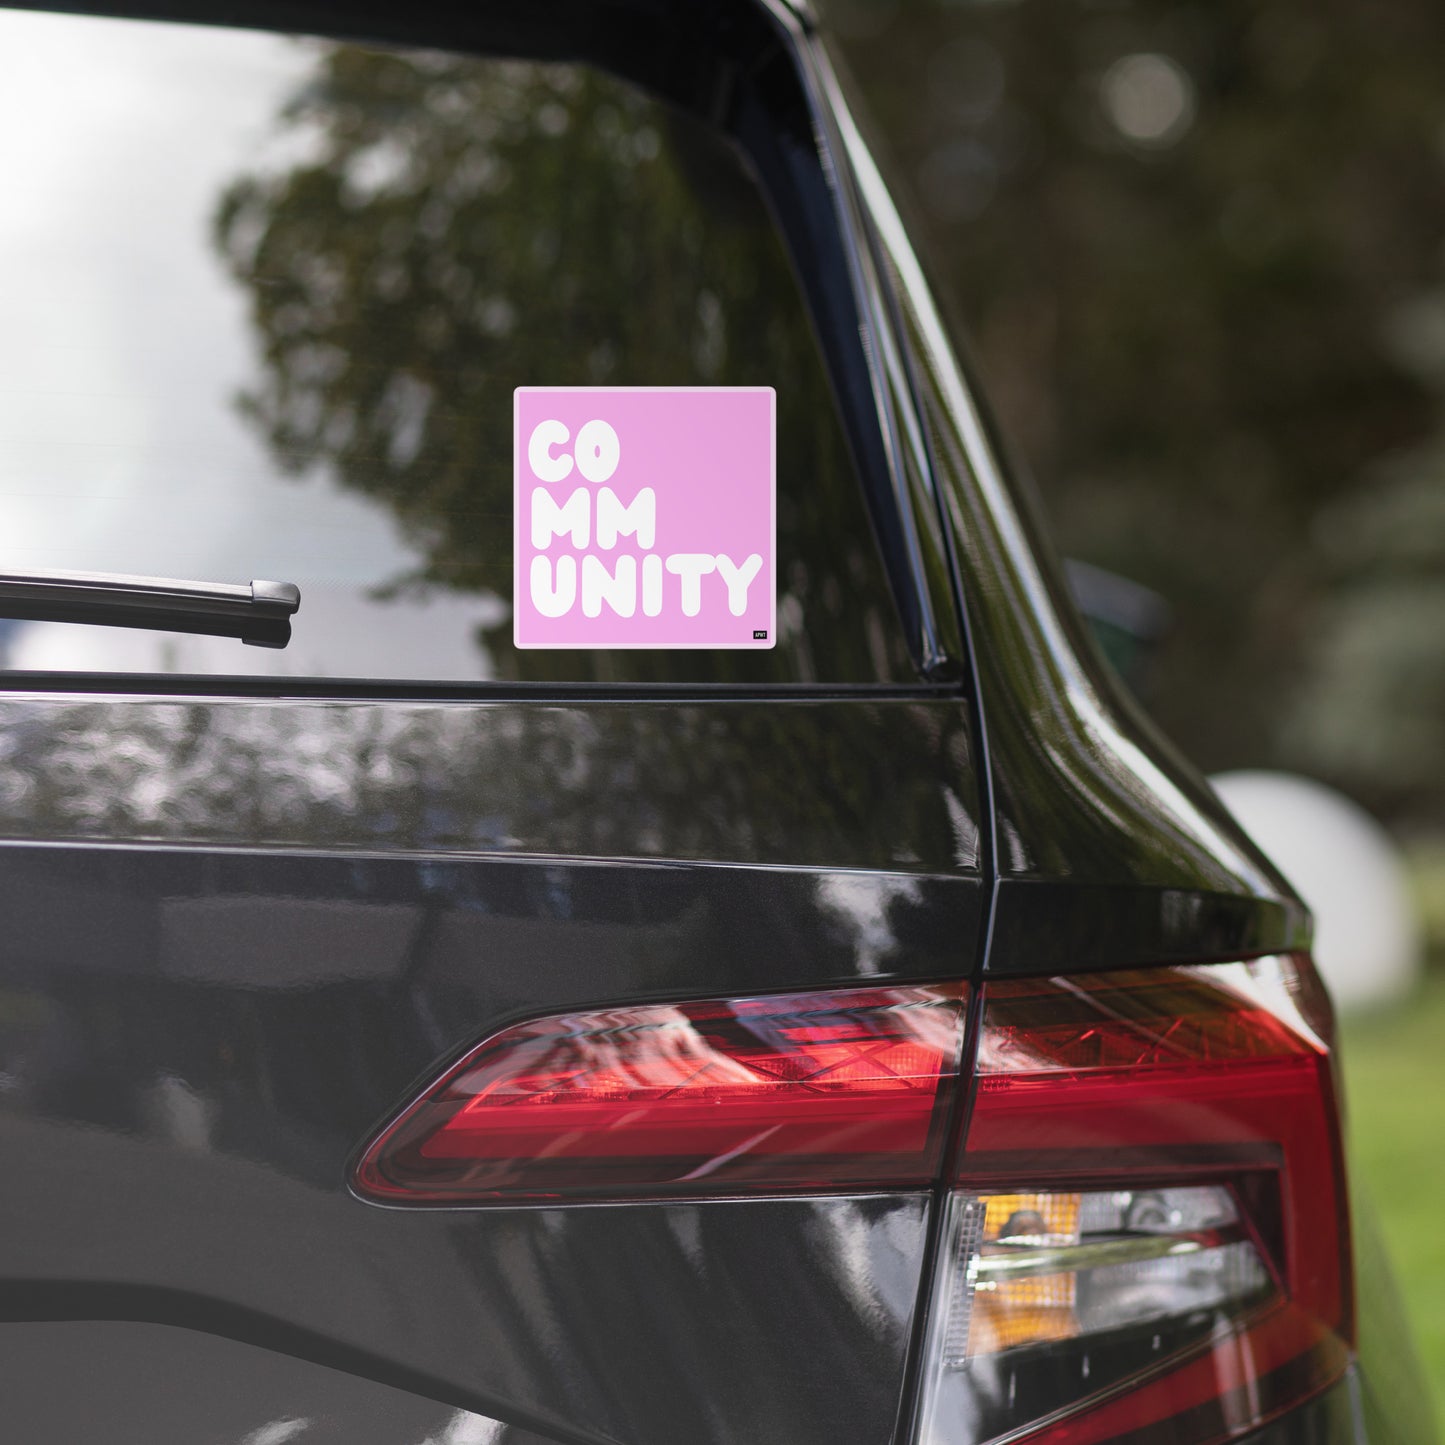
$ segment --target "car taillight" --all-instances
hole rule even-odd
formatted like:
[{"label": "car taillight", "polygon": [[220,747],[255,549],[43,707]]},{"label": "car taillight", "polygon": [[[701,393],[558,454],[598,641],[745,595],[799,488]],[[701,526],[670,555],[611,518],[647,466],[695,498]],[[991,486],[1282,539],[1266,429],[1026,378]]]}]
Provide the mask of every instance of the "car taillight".
[{"label": "car taillight", "polygon": [[352,1172],[354,1191],[375,1203],[447,1207],[938,1187],[945,1208],[924,1330],[918,1445],[1092,1445],[1105,1441],[1210,1445],[1233,1439],[1340,1378],[1351,1357],[1351,1272],[1326,1004],[1308,959],[1284,955],[1257,961],[1023,980],[990,979],[982,986],[967,1120],[950,1159],[945,1137],[960,1070],[966,988],[957,982],[613,1008],[546,1017],[506,1028],[471,1050],[377,1134]]},{"label": "car taillight", "polygon": [[1349,1359],[1350,1309],[1348,1234],[1325,1020],[1312,1012],[1319,997],[1307,960],[1277,958],[1237,964],[985,984],[972,1114],[953,1172],[926,1340],[920,1445],[977,1445],[1003,1439],[1062,1445],[1122,1440],[1212,1442],[1230,1439],[1338,1379]]},{"label": "car taillight", "polygon": [[353,1188],[378,1203],[456,1205],[926,1186],[940,1172],[948,1098],[958,1075],[965,989],[959,984],[875,988],[610,1009],[548,1017],[503,1030],[472,1050],[378,1135],[353,1170]]}]

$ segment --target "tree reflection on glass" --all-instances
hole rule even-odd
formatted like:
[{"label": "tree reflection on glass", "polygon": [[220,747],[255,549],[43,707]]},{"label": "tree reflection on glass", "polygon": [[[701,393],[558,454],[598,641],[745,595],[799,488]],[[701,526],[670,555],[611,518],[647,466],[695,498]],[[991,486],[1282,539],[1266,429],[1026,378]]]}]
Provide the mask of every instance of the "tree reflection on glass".
[{"label": "tree reflection on glass", "polygon": [[761,201],[735,155],[699,126],[613,79],[579,68],[330,46],[281,116],[294,162],[236,180],[218,206],[214,233],[227,265],[248,293],[265,369],[242,403],[283,467],[299,476],[318,467],[392,510],[420,557],[414,572],[387,580],[388,596],[439,589],[511,596],[512,389],[518,385],[771,384],[778,390],[779,647],[771,653],[516,653],[509,616],[484,636],[498,675],[562,679],[863,680],[907,675],[891,605],[823,368],[787,260]]}]

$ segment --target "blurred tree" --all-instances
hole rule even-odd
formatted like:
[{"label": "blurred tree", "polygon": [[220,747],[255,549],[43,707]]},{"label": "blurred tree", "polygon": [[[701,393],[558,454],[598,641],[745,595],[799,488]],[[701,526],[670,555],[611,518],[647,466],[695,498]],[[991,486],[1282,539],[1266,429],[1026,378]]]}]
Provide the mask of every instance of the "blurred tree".
[{"label": "blurred tree", "polygon": [[219,204],[214,232],[225,261],[247,292],[265,366],[243,403],[281,464],[299,477],[324,466],[344,485],[388,505],[424,560],[414,576],[391,579],[389,587],[491,591],[510,602],[512,578],[512,388],[523,385],[769,384],[778,388],[779,645],[772,652],[527,652],[512,649],[510,615],[485,638],[497,675],[564,679],[863,680],[901,675],[908,666],[821,361],[785,253],[758,192],[723,141],[621,82],[586,68],[321,45],[312,77],[281,115],[288,163],[237,179]]},{"label": "blurred tree", "polygon": [[933,235],[936,269],[960,303],[992,400],[1041,486],[1064,551],[1152,585],[1175,605],[1176,631],[1160,657],[1149,702],[1165,728],[1206,768],[1284,764],[1330,778],[1396,817],[1438,815],[1445,798],[1445,510],[1433,480],[1445,442],[1431,443],[1445,391],[1444,191],[1440,148],[1445,118],[1445,9],[1415,0],[1223,0],[1205,7],[1158,0],[975,0],[830,0],[825,15]]}]

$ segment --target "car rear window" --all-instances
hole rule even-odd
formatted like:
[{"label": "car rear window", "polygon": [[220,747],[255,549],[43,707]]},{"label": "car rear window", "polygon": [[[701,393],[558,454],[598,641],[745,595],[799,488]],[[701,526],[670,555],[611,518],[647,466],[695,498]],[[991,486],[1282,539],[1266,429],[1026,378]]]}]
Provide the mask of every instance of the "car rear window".
[{"label": "car rear window", "polygon": [[[7,190],[0,236],[0,572],[69,569],[236,582],[262,578],[299,583],[303,600],[290,647],[274,653],[218,638],[30,621],[0,620],[0,665],[7,669],[460,681],[855,682],[909,679],[913,674],[824,367],[783,243],[741,158],[703,124],[590,67],[394,50],[196,26],[0,10],[0,160]],[[513,393],[518,386],[767,386],[776,389],[777,643],[770,650],[519,650],[512,645]]]}]

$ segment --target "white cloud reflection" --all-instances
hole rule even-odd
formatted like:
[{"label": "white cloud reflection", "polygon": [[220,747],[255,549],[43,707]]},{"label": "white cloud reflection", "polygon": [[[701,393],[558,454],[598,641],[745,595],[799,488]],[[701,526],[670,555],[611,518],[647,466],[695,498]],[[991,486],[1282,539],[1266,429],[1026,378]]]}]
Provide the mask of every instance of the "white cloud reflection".
[{"label": "white cloud reflection", "polygon": [[367,599],[370,590],[418,565],[386,509],[340,490],[323,476],[284,478],[233,402],[256,370],[244,295],[225,273],[209,239],[212,216],[228,182],[278,154],[277,111],[314,63],[315,45],[267,34],[0,10],[0,279],[5,296],[0,334],[0,570],[87,569],[228,581],[265,577],[300,582],[304,607],[291,650],[276,653],[227,640],[47,624],[7,624],[0,662],[23,668],[367,674],[380,654],[408,656],[410,677],[478,677],[486,664],[474,630],[504,614],[495,598],[444,596],[398,608]]}]

